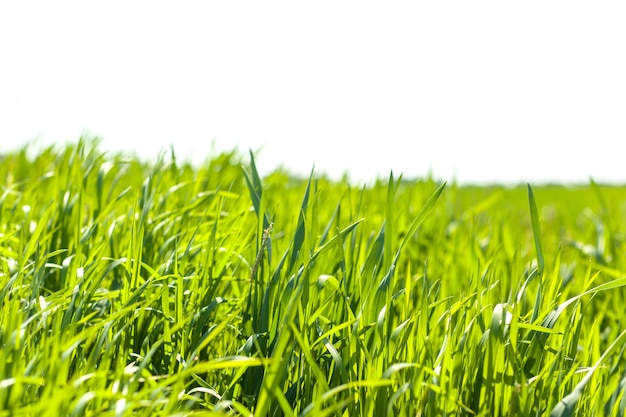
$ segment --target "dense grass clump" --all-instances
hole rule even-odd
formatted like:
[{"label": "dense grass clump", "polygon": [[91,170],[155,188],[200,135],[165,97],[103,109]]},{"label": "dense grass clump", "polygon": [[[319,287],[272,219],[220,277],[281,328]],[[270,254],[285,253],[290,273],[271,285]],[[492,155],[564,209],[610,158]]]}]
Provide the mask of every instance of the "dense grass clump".
[{"label": "dense grass clump", "polygon": [[99,152],[96,146],[80,141],[76,146],[44,149],[31,158],[25,150],[0,157],[0,411],[5,416],[156,416],[185,415],[327,416],[623,416],[626,409],[626,288],[625,217],[626,188],[590,185],[582,187],[463,187],[441,184],[431,179],[408,181],[393,176],[361,189],[314,176],[300,181],[280,171],[261,179],[251,156],[244,164],[236,152],[218,155],[198,168],[177,162],[173,153],[152,164]]}]

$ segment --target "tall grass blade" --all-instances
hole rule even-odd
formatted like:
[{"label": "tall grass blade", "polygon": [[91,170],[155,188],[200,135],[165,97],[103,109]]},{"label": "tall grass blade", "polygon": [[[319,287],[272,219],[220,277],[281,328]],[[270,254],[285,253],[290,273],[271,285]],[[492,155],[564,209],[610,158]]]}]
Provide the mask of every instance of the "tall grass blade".
[{"label": "tall grass blade", "polygon": [[544,259],[542,241],[541,227],[537,208],[533,192],[529,183],[528,186],[528,197],[530,210],[532,229],[534,237],[535,246],[537,258],[538,269],[539,275],[542,275],[544,270]]}]

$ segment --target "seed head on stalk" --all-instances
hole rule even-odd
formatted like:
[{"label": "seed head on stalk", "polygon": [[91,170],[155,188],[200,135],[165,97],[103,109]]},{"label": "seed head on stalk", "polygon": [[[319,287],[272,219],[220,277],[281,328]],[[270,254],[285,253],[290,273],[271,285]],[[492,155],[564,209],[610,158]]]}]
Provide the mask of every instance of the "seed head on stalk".
[{"label": "seed head on stalk", "polygon": [[273,222],[271,222],[265,230],[264,228],[261,246],[257,255],[254,263],[252,269],[250,277],[250,283],[255,281],[258,268],[262,261],[264,252],[267,246],[270,237],[273,230]]}]

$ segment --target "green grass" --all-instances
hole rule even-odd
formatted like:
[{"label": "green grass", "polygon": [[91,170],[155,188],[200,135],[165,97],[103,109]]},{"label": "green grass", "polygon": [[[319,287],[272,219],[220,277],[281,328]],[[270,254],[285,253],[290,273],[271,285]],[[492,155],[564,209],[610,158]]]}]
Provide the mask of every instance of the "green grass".
[{"label": "green grass", "polygon": [[251,154],[222,153],[196,169],[166,153],[156,164],[100,152],[96,144],[82,141],[71,147],[42,149],[31,159],[25,149],[0,158],[0,416],[170,416],[174,415],[337,416],[623,416],[626,410],[626,264],[625,241],[626,188],[594,184],[571,188],[559,186],[476,187],[442,184],[430,178],[408,181],[393,175],[367,187],[355,187],[314,175],[302,181],[278,171],[261,179]]}]

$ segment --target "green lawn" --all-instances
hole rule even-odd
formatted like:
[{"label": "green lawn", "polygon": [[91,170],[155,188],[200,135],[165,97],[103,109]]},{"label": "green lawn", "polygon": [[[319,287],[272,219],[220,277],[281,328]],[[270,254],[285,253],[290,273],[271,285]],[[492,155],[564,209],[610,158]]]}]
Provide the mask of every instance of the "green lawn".
[{"label": "green lawn", "polygon": [[167,152],[156,164],[100,151],[96,143],[81,141],[74,146],[43,149],[31,158],[26,150],[0,155],[0,416],[170,416],[175,415],[312,416],[623,416],[626,410],[626,224],[626,187],[589,184],[573,187],[539,185],[463,187],[431,179],[404,179],[394,175],[365,187],[330,181],[313,173],[309,179],[296,179],[281,171],[260,178],[251,155],[225,152],[194,168]]}]

